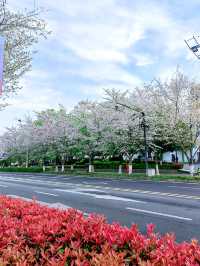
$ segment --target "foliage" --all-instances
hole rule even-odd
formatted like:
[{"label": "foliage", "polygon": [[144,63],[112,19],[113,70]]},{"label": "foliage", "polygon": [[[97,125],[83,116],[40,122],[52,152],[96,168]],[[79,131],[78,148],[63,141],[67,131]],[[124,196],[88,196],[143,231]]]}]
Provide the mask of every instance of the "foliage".
[{"label": "foliage", "polygon": [[[20,87],[19,82],[19,78],[25,73],[31,69],[32,58],[34,53],[36,49],[35,44],[37,44],[41,38],[46,38],[49,32],[47,30],[45,21],[40,18],[40,11],[30,11],[26,10],[18,12],[13,10],[10,10],[8,5],[4,6],[0,3],[0,10],[1,18],[4,14],[4,19],[0,26],[0,35],[4,37],[5,39],[4,80],[4,87],[3,100],[8,97],[12,93],[17,91]],[[3,10],[5,7],[5,15]]]},{"label": "foliage", "polygon": [[147,85],[142,88],[136,88],[130,92],[124,93],[115,90],[107,91],[107,98],[101,102],[82,101],[69,112],[62,106],[56,110],[52,109],[48,109],[41,112],[37,112],[34,120],[28,117],[17,127],[8,128],[4,135],[0,139],[1,150],[10,158],[15,158],[17,162],[29,161],[34,160],[39,165],[46,162],[53,164],[66,164],[70,162],[79,162],[87,159],[90,165],[96,160],[111,161],[114,157],[122,161],[127,161],[131,164],[139,156],[142,161],[144,157],[144,125],[147,131],[147,141],[148,151],[155,162],[162,160],[162,153],[167,150],[174,151],[180,150],[186,156],[189,163],[193,162],[198,153],[200,145],[200,85],[190,80],[178,70],[167,83],[156,80],[149,85]]},{"label": "foliage", "polygon": [[0,168],[0,172],[13,172],[18,173],[16,172],[27,173],[25,172],[30,173],[39,173],[43,172],[43,169],[40,167],[31,167],[27,168],[23,167],[3,167],[5,168]]}]

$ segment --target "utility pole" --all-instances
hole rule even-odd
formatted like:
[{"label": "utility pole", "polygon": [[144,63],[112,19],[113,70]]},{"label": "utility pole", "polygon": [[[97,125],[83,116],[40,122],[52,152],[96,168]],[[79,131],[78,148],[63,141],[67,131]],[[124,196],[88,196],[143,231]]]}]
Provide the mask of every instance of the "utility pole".
[{"label": "utility pole", "polygon": [[141,112],[142,117],[142,121],[141,126],[143,129],[144,143],[145,159],[145,164],[146,174],[148,177],[148,153],[147,138],[147,131],[146,133],[147,127],[145,113],[143,112]]},{"label": "utility pole", "polygon": [[145,160],[145,164],[146,176],[148,176],[148,153],[147,136],[147,131],[148,125],[146,123],[146,117],[145,112],[144,112],[141,110],[137,110],[136,108],[132,108],[132,107],[123,103],[117,102],[116,101],[115,109],[118,110],[118,106],[121,106],[131,110],[136,113],[138,113],[143,116],[142,117],[141,127],[143,130],[144,144]]}]

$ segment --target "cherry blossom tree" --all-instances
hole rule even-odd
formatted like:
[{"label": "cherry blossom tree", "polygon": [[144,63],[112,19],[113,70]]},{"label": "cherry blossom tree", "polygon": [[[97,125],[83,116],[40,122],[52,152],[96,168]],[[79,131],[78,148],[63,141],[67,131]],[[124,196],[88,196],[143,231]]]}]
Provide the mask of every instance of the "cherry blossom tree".
[{"label": "cherry blossom tree", "polygon": [[166,144],[164,145],[171,145],[177,149],[181,150],[185,155],[189,163],[192,164],[194,161],[196,155],[199,151],[200,145],[200,121],[199,117],[200,111],[200,85],[194,81],[192,81],[177,69],[177,70],[172,77],[168,82],[162,82],[159,80],[155,80],[150,87],[150,91],[155,100],[154,105],[155,123],[154,127],[160,134],[160,140]]},{"label": "cherry blossom tree", "polygon": [[37,44],[41,38],[46,38],[48,35],[48,33],[45,21],[40,18],[41,14],[41,10],[37,10],[29,11],[26,10],[22,11],[14,11],[10,9],[8,4],[2,4],[5,0],[0,0],[0,16],[1,20],[0,25],[0,35],[5,38],[5,45],[4,68],[4,77],[3,94],[1,98],[2,101],[1,106],[5,106],[4,100],[12,94],[21,88],[19,82],[22,75],[31,69],[32,58],[35,52],[35,44]]},{"label": "cherry blossom tree", "polygon": [[84,102],[80,102],[77,106],[76,105],[72,113],[74,121],[74,127],[78,129],[77,131],[76,140],[78,149],[79,147],[79,152],[82,153],[82,157],[87,156],[89,159],[89,172],[93,172],[94,171],[93,162],[94,156],[102,153],[102,133],[103,129],[102,127],[103,123],[102,111],[101,113],[102,108],[98,103],[94,102],[86,101],[82,101]]}]

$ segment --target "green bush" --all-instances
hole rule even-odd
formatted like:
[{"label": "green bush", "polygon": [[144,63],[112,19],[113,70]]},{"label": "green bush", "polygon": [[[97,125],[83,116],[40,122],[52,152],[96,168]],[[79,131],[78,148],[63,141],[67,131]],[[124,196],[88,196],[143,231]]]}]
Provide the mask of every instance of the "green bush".
[{"label": "green bush", "polygon": [[[126,162],[114,161],[94,161],[95,170],[96,169],[118,169],[119,165],[121,164],[124,169],[127,163]],[[159,165],[159,168],[162,169],[175,169],[173,170],[181,169],[183,165],[178,163],[176,164],[168,163],[164,163],[161,165]],[[145,169],[145,163],[143,162],[133,162],[133,169]],[[156,163],[154,162],[148,162],[149,168],[154,168],[156,167]],[[86,166],[88,165],[87,163]]]},{"label": "green bush", "polygon": [[40,167],[31,167],[27,168],[23,167],[3,167],[5,168],[0,168],[0,172],[22,172],[35,173],[39,173],[43,172],[43,169]]}]

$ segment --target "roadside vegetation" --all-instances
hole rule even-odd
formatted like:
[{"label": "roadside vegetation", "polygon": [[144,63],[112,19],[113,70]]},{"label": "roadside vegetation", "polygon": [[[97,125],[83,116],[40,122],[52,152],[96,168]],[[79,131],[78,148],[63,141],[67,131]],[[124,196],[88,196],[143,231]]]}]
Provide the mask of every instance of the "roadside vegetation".
[{"label": "roadside vegetation", "polygon": [[[135,169],[144,169],[144,161],[147,155],[149,162],[149,167],[156,168],[156,174],[159,175],[159,169],[178,169],[183,166],[178,161],[186,161],[191,164],[200,159],[199,152],[200,127],[199,120],[200,103],[199,92],[199,84],[192,81],[178,70],[167,83],[156,80],[152,83],[141,88],[135,88],[132,92],[122,93],[116,90],[106,91],[104,100],[100,102],[82,101],[69,112],[62,105],[58,110],[50,109],[35,113],[35,118],[27,117],[23,120],[19,120],[18,125],[8,129],[0,138],[0,145],[2,153],[2,167],[13,166],[27,167],[34,166],[42,167],[44,172],[50,166],[54,166],[56,173],[61,167],[61,172],[66,172],[65,167],[70,165],[72,171],[74,166],[87,164],[89,174],[100,169],[111,169],[120,173],[128,172],[131,176]],[[181,152],[183,158],[176,158],[173,164],[164,164],[162,156],[165,151]],[[146,137],[144,140],[144,127],[146,131]],[[126,171],[123,170],[126,163]]]},{"label": "roadside vegetation", "polygon": [[105,170],[99,169],[97,170],[93,173],[89,173],[87,168],[83,169],[78,169],[74,168],[74,170],[72,170],[68,167],[69,168],[65,167],[65,172],[62,172],[59,168],[57,169],[61,171],[55,172],[54,166],[52,166],[46,167],[46,169],[45,173],[43,172],[43,168],[41,167],[33,166],[35,167],[6,167],[0,168],[0,172],[9,173],[39,173],[41,174],[56,175],[54,174],[63,176],[63,178],[66,176],[79,176],[88,178],[92,177],[99,178],[106,178],[119,179],[124,180],[122,179],[139,180],[143,180],[166,181],[177,181],[196,182],[200,182],[200,175],[198,174],[192,176],[188,174],[181,173],[177,171],[173,172],[165,169],[161,170],[161,171],[160,175],[156,175],[151,177],[147,177],[144,168],[142,172],[133,172],[130,176],[130,174],[123,172],[125,173],[120,174],[116,171],[110,171],[110,169]]},{"label": "roadside vegetation", "polygon": [[2,266],[7,265],[43,265],[62,266],[80,265],[89,266],[93,265],[100,266],[129,266],[133,265],[137,266],[152,265],[158,266],[163,265],[192,265],[196,266],[200,264],[200,246],[197,241],[193,240],[189,243],[185,242],[181,243],[176,243],[174,235],[167,234],[162,236],[154,232],[154,225],[148,225],[146,235],[141,234],[136,225],[132,225],[130,229],[115,223],[111,224],[107,223],[104,217],[96,215],[91,215],[87,218],[80,212],[74,209],[64,210],[51,209],[46,207],[41,206],[35,202],[28,202],[17,199],[12,199],[4,196],[0,196],[0,263]]}]

